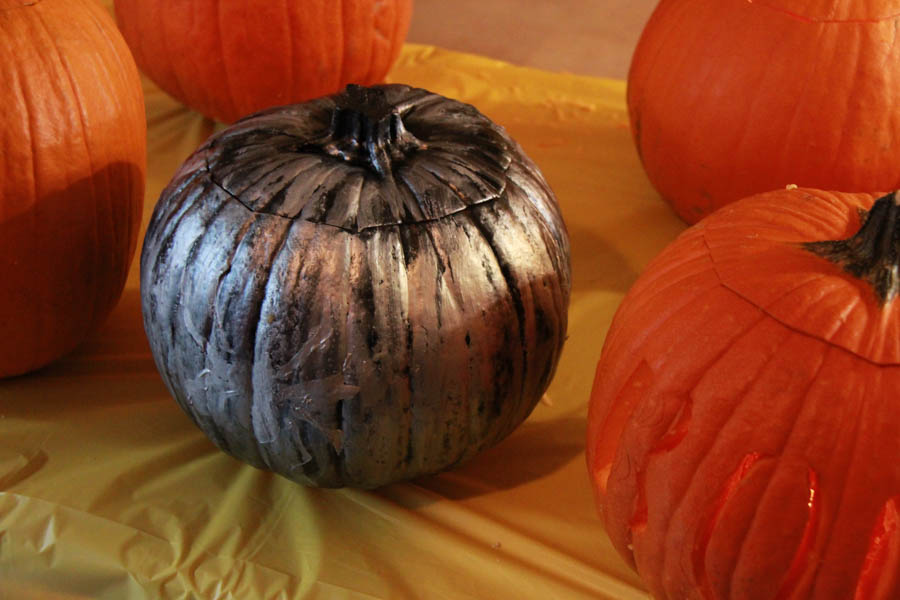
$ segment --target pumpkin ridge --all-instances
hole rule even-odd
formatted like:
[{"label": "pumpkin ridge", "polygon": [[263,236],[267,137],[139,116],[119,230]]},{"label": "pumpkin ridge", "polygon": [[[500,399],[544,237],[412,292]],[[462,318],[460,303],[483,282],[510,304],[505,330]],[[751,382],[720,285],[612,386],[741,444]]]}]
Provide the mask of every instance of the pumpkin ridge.
[{"label": "pumpkin ridge", "polygon": [[763,460],[771,460],[776,458],[753,451],[745,454],[735,468],[725,480],[704,511],[701,525],[695,533],[691,546],[691,560],[694,579],[704,599],[711,600],[714,596],[709,579],[706,557],[716,526],[720,522],[722,514],[729,502],[738,494],[741,484],[745,480],[756,465]]},{"label": "pumpkin ridge", "polygon": [[[15,79],[18,84],[17,90],[25,108],[25,112],[28,124],[26,129],[28,134],[30,151],[29,154],[29,163],[31,175],[31,192],[30,196],[35,199],[31,201],[30,209],[36,203],[39,196],[38,184],[40,180],[38,173],[38,158],[41,154],[38,147],[37,123],[35,117],[34,101],[29,90],[25,89],[28,80],[27,75],[21,73],[18,69],[22,66],[17,63],[13,66],[16,67],[16,75]],[[28,209],[19,209],[24,212]]]},{"label": "pumpkin ridge", "polygon": [[348,56],[347,13],[346,0],[335,0],[338,15],[337,20],[341,23],[341,27],[337,28],[332,34],[341,39],[334,46],[340,56],[338,63],[340,67],[333,75],[337,76],[338,81],[346,81],[347,64]]},{"label": "pumpkin ridge", "polygon": [[[81,96],[68,64],[58,45],[54,43],[50,45],[66,77],[68,91],[67,95],[70,99],[74,112],[77,111],[77,120],[81,133],[80,140],[91,173],[97,173],[101,171],[94,166],[94,158],[85,121],[85,111]],[[92,290],[90,299],[83,299],[86,306],[90,307],[89,311],[92,316],[85,324],[88,329],[91,323],[101,320],[107,310],[98,296],[99,288],[91,285]],[[93,227],[91,259],[94,264],[99,263],[98,252],[98,243],[100,225],[99,220],[100,205],[99,201],[93,205],[93,213],[91,221]],[[52,39],[52,35],[43,15],[38,11],[35,19],[47,36]],[[95,185],[94,178],[89,178],[91,196],[99,199]],[[106,188],[105,200],[110,203],[108,184]],[[105,173],[107,184],[109,181],[109,174]],[[92,18],[93,23],[97,21]]]},{"label": "pumpkin ridge", "polygon": [[[296,54],[294,36],[290,36],[287,45],[287,59],[285,63],[288,69],[283,86],[288,90],[292,90],[296,89],[295,78],[295,67],[294,63]],[[283,14],[282,19],[284,23],[291,23],[290,0],[282,0],[281,4],[283,9]]]},{"label": "pumpkin ridge", "polygon": [[[182,265],[182,272],[177,289],[179,296],[184,288],[185,269],[184,266],[192,263],[201,247],[204,242],[204,238],[213,231],[210,225],[227,209],[227,202],[220,202],[205,219],[202,210],[204,205],[199,205],[195,203],[190,203],[187,210],[179,216],[179,221],[186,219],[194,215],[201,221],[202,233],[198,236],[193,238],[190,243],[190,247],[187,254],[184,265]],[[242,227],[242,231],[245,231],[250,221],[249,219]],[[174,236],[180,230],[175,226],[172,230]],[[172,309],[177,311],[178,307],[177,304],[173,304]],[[176,321],[172,319],[173,324]]]},{"label": "pumpkin ridge", "polygon": [[[719,444],[728,423],[734,418],[737,408],[745,402],[745,398],[755,389],[766,370],[772,368],[773,363],[778,357],[777,348],[759,365],[756,376],[747,380],[738,392],[729,397],[730,403],[728,414],[717,423],[715,435],[710,439],[703,452],[698,454],[698,459],[690,471],[699,472],[710,458]],[[747,336],[750,331],[769,320],[764,313],[734,337],[732,343],[728,345],[699,371],[700,375],[688,393],[693,394],[705,374],[731,350],[736,342]],[[693,478],[681,491],[679,496],[669,513],[674,516],[684,509],[684,502],[696,487],[706,485]],[[671,528],[667,525],[662,537],[664,547],[672,544],[670,537]],[[782,338],[779,345],[783,345],[790,335],[803,335],[803,332],[794,332],[788,328],[787,335]],[[764,455],[760,458],[776,460],[781,456],[781,452]],[[781,449],[790,437],[791,431],[787,431]],[[660,570],[666,572],[671,569],[666,562]],[[797,403],[799,407],[795,415],[802,409],[803,401]],[[676,560],[675,556],[666,553],[672,560]],[[765,497],[765,490],[760,494],[760,498]],[[767,489],[771,480],[771,476],[766,485]],[[752,519],[747,531],[752,528]],[[739,564],[740,553],[735,564]],[[814,377],[810,382],[809,387],[814,381]],[[780,325],[779,321],[770,319]],[[817,369],[821,369],[822,362]],[[746,301],[752,306],[756,306]]]},{"label": "pumpkin ridge", "polygon": [[[694,396],[706,373],[733,349],[735,343],[764,321],[766,317],[762,314],[733,336],[733,339],[699,368],[692,381],[678,394],[685,399],[672,416],[662,434],[656,438],[646,453],[638,470],[646,475],[653,459],[674,449],[668,449],[662,453],[653,451],[670,431],[676,420],[681,415],[686,404],[690,403],[692,416],[695,403]],[[642,403],[638,401],[623,421],[625,424],[618,436],[634,421],[636,411],[640,408]],[[738,406],[743,398],[750,391],[754,380],[748,380],[733,403],[734,407]],[[695,467],[697,469],[716,444],[720,436],[716,435],[712,438],[706,451],[702,453]],[[679,498],[672,509],[673,513],[677,511],[688,494],[691,486],[689,484],[682,489]],[[719,432],[734,414],[733,410],[721,421],[719,428]],[[659,324],[663,326],[669,319],[677,319],[680,311],[676,311]],[[761,372],[775,357],[774,353],[759,368]],[[627,541],[630,546],[633,540],[633,531],[627,531]],[[681,307],[681,310],[689,310],[697,298]],[[687,431],[679,440],[679,444],[691,432]],[[623,386],[627,386],[634,375],[630,375]],[[645,364],[653,372],[653,368],[645,360],[640,364]],[[665,533],[662,537],[664,545],[667,537]],[[611,465],[617,460],[614,454]],[[621,391],[616,393],[617,397],[621,395]],[[631,556],[634,561],[632,549]]]},{"label": "pumpkin ridge", "polygon": [[[824,565],[834,532],[834,526],[823,528],[822,517],[824,491],[821,485],[821,477],[811,464],[807,464],[812,494],[816,496],[809,501],[815,505],[810,505],[811,513],[806,528],[797,543],[802,544],[811,537],[811,545],[807,550],[807,554],[814,551],[818,559],[814,564],[807,565],[807,573],[797,573],[794,560],[785,576],[782,586],[788,583],[787,579],[791,577],[796,581],[801,579],[812,570],[811,580],[816,581],[816,575]],[[828,470],[829,479],[828,488],[842,490],[840,497],[829,512],[834,515],[840,515],[846,496],[850,491],[852,486],[847,485],[848,472],[852,467],[860,450],[861,423],[865,417],[865,411],[861,409],[856,412],[853,421],[853,444],[852,456],[846,460],[844,468],[839,471],[835,468]],[[812,378],[813,383],[818,379],[820,370],[824,368],[828,352],[841,351],[842,347],[827,347],[820,368]],[[825,520],[825,524],[835,523],[837,516]],[[864,390],[858,397],[864,399],[869,397]],[[858,379],[865,386],[869,380],[863,377]],[[808,401],[808,393],[804,397],[803,404]],[[859,357],[851,354],[851,361]],[[835,481],[839,477],[843,477],[842,481]],[[814,594],[815,589],[808,592]],[[863,402],[863,406],[870,404]]]},{"label": "pumpkin ridge", "polygon": [[703,240],[711,260],[714,272],[721,286],[757,308],[770,318],[792,331],[820,341],[840,350],[846,352],[859,359],[876,366],[900,366],[900,362],[894,361],[881,361],[875,360],[858,352],[845,347],[819,335],[790,324],[786,322],[765,307],[759,305],[738,290],[726,283],[722,278],[715,260],[712,259],[712,252],[705,235],[703,235]]},{"label": "pumpkin ridge", "polygon": [[[775,478],[779,463],[784,456],[784,451],[795,431],[796,427],[807,401],[810,391],[815,384],[818,376],[825,364],[827,354],[833,347],[826,346],[825,351],[820,359],[815,371],[810,377],[806,386],[806,390],[803,394],[802,399],[796,402],[796,407],[793,411],[793,417],[791,427],[785,434],[781,442],[778,452],[762,454],[757,452],[759,460],[770,460],[775,462],[775,466],[773,471],[766,480],[766,484],[759,496],[759,501],[755,503],[753,515],[749,521],[745,530],[745,534],[740,543],[735,562],[735,567],[732,573],[732,578],[729,582],[729,591],[732,587],[733,579],[737,574],[744,555],[744,549],[750,533],[753,529],[759,517],[759,510],[770,489],[772,483]],[[749,382],[742,395],[734,400],[734,406],[740,404],[755,382]],[[726,506],[723,504],[716,513],[716,517],[709,530],[710,540],[715,530],[715,525],[718,521],[718,517]],[[760,367],[760,373],[771,364],[771,360],[777,357],[776,351],[765,364]],[[784,577],[786,580],[791,574],[791,569],[796,556],[795,556],[785,572]],[[798,541],[798,551],[806,536],[803,533]],[[711,453],[716,444],[715,440],[709,448],[709,453]],[[720,433],[724,428],[724,424],[728,422],[726,420],[719,429]],[[802,332],[792,332],[796,335],[803,335]],[[727,503],[733,496],[733,494],[724,502]],[[780,585],[783,586],[786,582],[783,580]],[[807,464],[807,470],[812,468]],[[778,599],[782,598],[779,592]],[[733,491],[737,494],[737,488]],[[720,439],[717,434],[716,439]],[[697,585],[701,585],[700,580]]]},{"label": "pumpkin ridge", "polygon": [[[543,249],[544,255],[553,272],[562,273],[570,271],[569,266],[559,252],[554,252],[550,250],[552,244],[557,244],[557,247],[563,247],[566,234],[557,235],[551,228],[549,222],[542,219],[543,214],[540,209],[533,204],[527,204],[524,211],[533,212],[536,216],[543,243]],[[560,321],[567,323],[563,329],[567,329],[568,321],[568,313],[563,295],[555,290],[551,290],[553,315],[554,313]],[[554,355],[547,364],[549,370],[543,380],[543,387],[547,387],[554,376],[565,339],[565,334],[558,340],[554,350]],[[541,253],[542,246],[538,243],[535,247],[536,252]],[[533,291],[538,282],[533,280],[530,284]],[[557,215],[558,221],[564,224],[561,217]],[[517,189],[524,190],[520,186],[514,184]]]},{"label": "pumpkin ridge", "polygon": [[[866,413],[865,408],[872,403],[863,403],[861,409],[856,413],[856,417],[853,421],[853,436],[852,453],[846,464],[848,465],[842,474],[843,478],[839,485],[842,491],[832,512],[836,516],[830,521],[835,522],[846,504],[847,495],[851,492],[851,487],[847,483],[852,465],[858,462],[857,458],[861,452],[861,439],[863,428],[862,424],[866,417]],[[830,547],[834,533],[834,527],[828,530],[821,544],[823,551],[821,554],[820,566],[824,561],[826,550]],[[869,382],[869,378],[859,378],[861,383],[868,388]],[[860,398],[866,398],[870,396],[865,392],[860,394]]]},{"label": "pumpkin ridge", "polygon": [[[534,276],[524,280],[523,286],[530,310],[526,313],[532,317],[529,331],[544,331],[538,335],[543,339],[555,339],[550,356],[545,356],[541,362],[548,368],[542,372],[535,368],[530,374],[523,370],[523,392],[520,401],[526,397],[524,391],[535,386],[541,390],[541,395],[546,392],[562,348],[563,338],[552,333],[565,329],[547,325],[547,320],[551,318],[541,299],[542,295],[541,283],[547,280],[543,277]],[[521,209],[515,209],[507,202],[491,204],[491,208],[500,207],[510,215],[510,222],[519,228],[535,259],[555,273],[568,271],[568,265],[561,267],[554,258],[558,253],[550,249],[559,247],[557,239],[550,234],[543,244],[538,242],[553,221],[552,217],[546,219],[534,202],[523,203]],[[524,421],[535,406],[523,401],[519,408],[518,422]],[[523,197],[534,198],[534,194],[526,193],[519,196],[524,190],[511,178],[512,197]],[[551,293],[551,308],[558,317],[559,323],[567,323],[567,317],[558,312],[555,299]],[[532,223],[537,223],[537,234],[531,232]],[[523,361],[527,361],[528,353],[523,351]],[[515,263],[513,258],[509,263]],[[527,317],[523,327],[528,321]],[[486,206],[483,202],[480,206]]]},{"label": "pumpkin ridge", "polygon": [[235,113],[239,114],[245,111],[240,107],[235,91],[234,83],[232,82],[231,71],[228,64],[229,53],[225,52],[225,39],[222,15],[219,2],[213,2],[212,7],[215,18],[213,19],[214,25],[212,29],[218,42],[218,51],[222,61],[224,80],[224,87],[227,92],[222,96],[222,100],[227,103],[229,109]]},{"label": "pumpkin ridge", "polygon": [[[222,303],[223,287],[233,270],[236,258],[241,249],[241,245],[246,241],[246,233],[257,221],[247,218],[240,230],[240,235],[233,238],[237,241],[228,256],[226,268],[217,276],[217,280],[212,290],[210,303],[212,310],[207,323],[203,323],[203,331],[198,332],[204,347],[204,371],[217,375],[227,383],[228,379],[222,374],[229,373],[229,377],[233,377],[233,366],[226,360],[222,360],[218,353],[210,351],[210,346],[214,341],[216,329],[227,329],[226,320],[230,298],[225,298],[225,306],[221,311]],[[222,444],[225,450],[235,456],[239,453],[230,449],[227,423],[236,420],[243,422],[236,414],[237,410],[244,401],[241,393],[230,397],[226,395],[220,402],[224,409],[221,414],[218,410],[208,410],[210,427],[220,434],[217,438]],[[218,398],[211,399],[204,393],[205,404],[220,403]],[[249,377],[244,383],[252,393],[252,368]],[[261,316],[256,319],[248,319],[251,328],[255,329]],[[234,346],[227,348],[228,353],[234,353]],[[279,250],[284,240],[284,236],[279,242]],[[185,317],[190,318],[190,312],[184,312]],[[220,425],[221,421],[226,421],[226,426]],[[256,449],[250,444],[251,451]],[[259,288],[265,291],[265,285]],[[256,339],[255,330],[252,339]]]},{"label": "pumpkin ridge", "polygon": [[484,222],[482,212],[494,207],[494,203],[489,203],[487,208],[481,209],[486,203],[471,205],[477,209],[466,213],[470,221],[489,247],[503,278],[516,313],[518,328],[519,344],[521,349],[522,371],[519,380],[518,396],[522,398],[527,379],[527,348],[525,328],[525,309],[518,285],[508,263],[498,250],[491,227]]},{"label": "pumpkin ridge", "polygon": [[807,467],[808,494],[807,499],[806,523],[804,525],[793,556],[786,572],[781,580],[775,600],[788,600],[800,586],[804,577],[810,570],[815,574],[818,570],[821,563],[810,564],[810,556],[814,554],[814,548],[819,536],[819,526],[821,511],[821,493],[818,474],[812,467]]},{"label": "pumpkin ridge", "polygon": [[372,8],[371,17],[372,15],[372,29],[368,53],[368,62],[364,71],[365,75],[362,79],[362,83],[369,84],[377,80],[377,77],[372,77],[375,71],[377,55],[377,50],[379,39],[389,43],[389,37],[383,33],[379,26],[379,9],[383,7],[381,3],[376,3]]},{"label": "pumpkin ridge", "polygon": [[[156,250],[153,254],[154,258],[151,268],[151,273],[154,279],[159,277],[159,264],[164,263],[180,225],[190,215],[195,213],[199,208],[197,204],[188,200],[191,196],[190,192],[183,194],[181,193],[190,188],[202,190],[203,185],[194,172],[177,189],[179,200],[177,205],[169,207],[169,210],[163,211],[161,206],[156,209],[147,227],[146,237],[157,240]],[[160,233],[166,233],[162,238],[158,237],[156,232],[158,228],[163,228]],[[149,252],[142,249],[142,263],[145,256],[150,256]]]},{"label": "pumpkin ridge", "polygon": [[[202,228],[202,233],[191,241],[187,257],[181,271],[178,284],[172,290],[179,300],[172,301],[169,307],[170,312],[168,319],[173,328],[170,333],[173,339],[177,336],[174,326],[178,322],[182,305],[180,301],[184,294],[185,280],[188,270],[184,266],[193,262],[204,243],[204,239],[212,230],[209,226],[225,209],[225,203],[221,203],[208,218]],[[185,329],[194,342],[207,348],[209,343],[209,332],[212,328],[212,323],[207,327],[205,323],[203,328],[210,330],[205,332],[196,326],[189,313],[185,313]],[[161,276],[156,268],[162,262],[157,260],[154,264],[154,278],[157,279]],[[187,211],[180,216],[181,220],[197,213],[189,214]],[[229,270],[231,265],[231,260],[229,259]],[[197,215],[197,218],[202,218],[202,215]],[[204,350],[204,356],[209,354]],[[215,292],[218,293],[218,284]],[[190,382],[185,383],[189,386]]]},{"label": "pumpkin ridge", "polygon": [[[264,361],[259,361],[254,359],[248,373],[247,387],[248,393],[244,401],[247,405],[250,425],[254,435],[254,443],[249,444],[269,470],[273,468],[269,449],[264,446],[263,441],[269,438],[265,433],[258,406],[272,399],[265,394],[269,391],[264,389],[262,394],[258,393],[255,383],[259,370],[265,372],[268,364]],[[263,315],[274,279],[275,269],[267,269],[264,282],[256,286],[256,292],[258,305],[255,318],[249,320],[252,331],[243,333],[241,339],[252,339],[252,356],[256,357],[261,354],[261,330],[267,333],[267,329],[258,326],[266,321]],[[285,227],[277,245],[269,255],[267,262],[274,265],[293,239],[293,229],[298,221],[293,221]],[[290,442],[303,457],[305,452],[309,460],[302,463],[305,474],[308,461],[315,461],[315,457],[303,446],[302,434],[306,426],[311,425],[303,418],[303,425],[297,427],[299,448],[291,438]],[[305,349],[305,344],[284,364],[280,366],[279,372],[274,376],[286,375],[287,367],[291,368],[291,374],[296,370],[292,365]],[[245,238],[245,230],[257,221],[247,220],[246,227],[233,237],[241,241],[236,245],[235,254]],[[300,277],[302,269],[298,269],[296,276]],[[305,243],[311,244],[315,236]]]},{"label": "pumpkin ridge", "polygon": [[[32,199],[24,206],[8,203],[4,197],[4,202],[0,202],[0,223],[5,218],[25,216],[32,232],[37,229],[34,209],[39,202],[37,160],[40,155],[35,132],[36,121],[33,108],[34,99],[26,88],[28,84],[28,75],[22,72],[24,66],[18,61],[14,61],[12,71],[13,83],[12,87],[23,104],[26,123],[22,130],[28,137],[28,170],[31,176],[27,191],[22,189],[22,195]],[[31,370],[42,363],[42,349],[37,345],[32,345],[18,351],[28,358],[15,366],[14,372],[4,371],[0,372],[0,376],[16,375]],[[28,317],[37,325],[33,328],[45,336],[45,319],[38,313]],[[28,247],[24,256],[31,255],[39,251],[35,237],[27,236]],[[11,42],[16,34],[10,35],[5,31],[1,31]],[[44,298],[31,298],[35,302],[40,302]],[[8,369],[8,365],[2,364],[2,369]],[[10,50],[14,50],[14,44],[10,44]],[[10,209],[15,212],[9,215]]]},{"label": "pumpkin ridge", "polygon": [[[147,51],[144,37],[140,36],[128,44],[133,47],[136,58],[140,58],[142,67],[147,70],[153,80],[159,80],[163,85],[159,85],[163,90],[176,98],[185,99],[191,96],[185,92],[186,88],[183,81],[182,68],[175,68],[167,69],[167,73],[170,77],[159,77],[154,74],[155,69],[146,59]],[[164,26],[169,21],[164,18],[168,7],[152,11],[158,18],[157,22],[147,25],[160,32],[161,50],[167,60],[171,60],[172,52],[168,43],[169,33]],[[166,0],[158,0],[159,4],[172,4]],[[204,93],[201,102],[205,104],[206,100]],[[169,84],[172,84],[171,92]]]}]

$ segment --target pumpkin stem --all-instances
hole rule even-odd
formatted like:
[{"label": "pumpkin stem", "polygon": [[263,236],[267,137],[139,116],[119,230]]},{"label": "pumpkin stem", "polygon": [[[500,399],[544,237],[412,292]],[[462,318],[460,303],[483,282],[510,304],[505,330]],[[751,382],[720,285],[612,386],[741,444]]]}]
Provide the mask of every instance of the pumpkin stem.
[{"label": "pumpkin stem", "polygon": [[400,160],[413,151],[424,148],[424,144],[405,128],[399,109],[389,103],[383,90],[350,84],[339,98],[333,114],[329,132],[322,146],[327,154],[355,164],[368,166],[383,178],[390,174],[392,163]]},{"label": "pumpkin stem", "polygon": [[878,199],[866,215],[862,225],[856,234],[845,240],[811,242],[803,244],[804,248],[840,266],[847,272],[870,283],[882,304],[888,304],[900,290],[900,277],[898,273],[900,266],[900,202],[900,191],[896,191]]}]

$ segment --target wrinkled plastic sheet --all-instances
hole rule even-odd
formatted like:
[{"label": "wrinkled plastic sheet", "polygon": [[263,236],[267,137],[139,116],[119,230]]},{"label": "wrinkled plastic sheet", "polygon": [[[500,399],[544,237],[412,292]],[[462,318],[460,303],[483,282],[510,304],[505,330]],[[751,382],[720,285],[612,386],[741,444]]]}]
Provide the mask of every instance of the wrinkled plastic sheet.
[{"label": "wrinkled plastic sheet", "polygon": [[[684,228],[649,186],[629,137],[623,82],[543,72],[426,46],[408,45],[389,78],[472,103],[510,132],[538,164],[559,198],[572,242],[573,287],[568,340],[553,385],[526,422],[507,439],[457,470],[373,491],[308,489],[238,462],[216,449],[176,406],[157,373],[142,329],[136,258],[124,295],[106,324],[73,353],[41,372],[0,382],[0,599],[285,599],[302,598],[555,599],[647,599],[640,582],[611,547],[595,510],[583,452],[588,398],[604,335],[623,294],[649,260]],[[145,82],[149,128],[149,159],[144,228],[158,194],[180,163],[217,127]]]}]

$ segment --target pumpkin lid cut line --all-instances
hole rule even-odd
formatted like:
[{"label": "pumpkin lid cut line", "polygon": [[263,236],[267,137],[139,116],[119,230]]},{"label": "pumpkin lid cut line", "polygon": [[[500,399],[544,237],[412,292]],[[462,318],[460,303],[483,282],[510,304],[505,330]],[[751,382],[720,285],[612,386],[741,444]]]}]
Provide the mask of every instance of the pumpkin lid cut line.
[{"label": "pumpkin lid cut line", "polygon": [[31,7],[41,2],[41,0],[0,0],[0,12],[4,12],[22,8],[26,8]]},{"label": "pumpkin lid cut line", "polygon": [[[745,0],[749,4],[764,8],[780,14],[787,17],[806,24],[873,24],[896,19],[900,16],[900,11],[895,12],[888,14],[868,17],[864,16],[859,17],[845,16],[815,16],[788,9],[770,0]],[[852,8],[854,3],[849,3]]]},{"label": "pumpkin lid cut line", "polygon": [[365,89],[350,85],[344,93],[308,104],[289,107],[292,122],[305,122],[303,127],[275,123],[273,111],[263,111],[239,121],[236,129],[213,136],[202,150],[208,177],[218,188],[252,212],[328,225],[356,234],[372,229],[429,223],[452,216],[480,204],[492,202],[505,196],[514,147],[499,128],[471,106],[397,84]]},{"label": "pumpkin lid cut line", "polygon": [[[860,209],[862,225],[845,240],[808,241],[747,237],[746,244],[736,244],[728,240],[735,232],[718,221],[700,228],[699,235],[717,283],[783,326],[798,333],[818,340],[870,364],[882,367],[900,365],[895,337],[884,329],[886,320],[893,322],[894,308],[890,300],[882,302],[877,289],[900,291],[896,265],[900,257],[900,191],[878,198],[868,211]],[[849,322],[844,314],[831,320],[827,326],[822,326],[823,313],[832,310],[834,301],[847,303],[858,297],[861,306],[869,305],[880,312],[879,325],[863,338],[855,335],[844,325]],[[828,296],[804,296],[804,289],[822,289],[828,279],[832,282]],[[871,257],[870,251],[879,247],[888,252]],[[822,260],[828,261],[834,267],[813,264]],[[828,300],[838,293],[839,300]],[[844,265],[849,259],[854,266]]]},{"label": "pumpkin lid cut line", "polygon": [[420,219],[413,221],[406,221],[400,220],[357,228],[344,226],[315,219],[288,215],[255,208],[247,205],[242,199],[231,192],[213,178],[210,171],[209,176],[209,181],[224,193],[237,202],[248,211],[258,215],[263,215],[292,221],[301,218],[309,223],[336,228],[349,234],[356,235],[386,229],[400,227],[427,226],[429,224],[439,222],[477,209],[490,203],[501,199],[503,190],[499,193],[476,203],[466,205],[436,217]]}]

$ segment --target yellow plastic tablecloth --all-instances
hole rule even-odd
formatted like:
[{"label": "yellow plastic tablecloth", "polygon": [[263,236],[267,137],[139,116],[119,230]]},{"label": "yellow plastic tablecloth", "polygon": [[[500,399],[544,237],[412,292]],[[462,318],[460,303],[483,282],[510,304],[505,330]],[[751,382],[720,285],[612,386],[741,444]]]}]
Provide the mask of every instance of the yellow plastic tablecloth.
[{"label": "yellow plastic tablecloth", "polygon": [[[639,580],[613,550],[596,515],[583,452],[588,397],[603,338],[623,294],[649,260],[684,228],[647,183],[629,137],[623,82],[548,73],[425,46],[407,45],[389,78],[472,103],[510,132],[541,168],[558,197],[570,232],[574,281],[567,343],[551,389],[526,422],[506,440],[455,471],[373,491],[308,489],[243,464],[217,450],[175,405],[155,369],[142,327],[136,259],[123,298],[105,325],[74,353],[38,373],[0,382],[0,599],[292,599],[296,598],[465,599],[647,599]],[[146,83],[149,130],[149,161],[144,226],[159,193],[178,166],[216,127]]]}]

